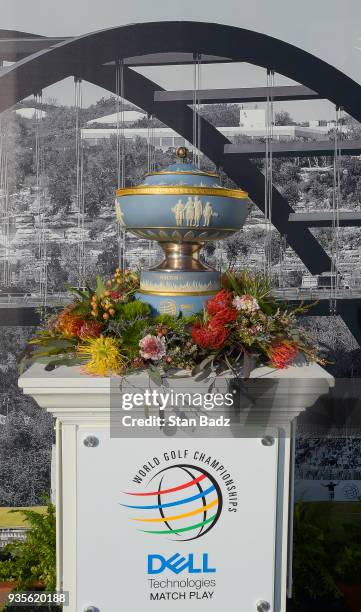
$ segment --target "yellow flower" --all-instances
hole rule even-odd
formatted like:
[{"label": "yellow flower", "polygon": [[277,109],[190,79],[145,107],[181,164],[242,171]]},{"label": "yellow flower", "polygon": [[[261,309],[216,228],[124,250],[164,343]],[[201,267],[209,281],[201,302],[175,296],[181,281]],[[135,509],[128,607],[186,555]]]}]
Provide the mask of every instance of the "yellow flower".
[{"label": "yellow flower", "polygon": [[125,367],[125,359],[119,349],[119,343],[115,338],[101,336],[96,338],[88,338],[85,342],[78,346],[77,351],[82,358],[86,359],[86,363],[83,368],[86,373],[101,376],[105,376],[120,373]]}]

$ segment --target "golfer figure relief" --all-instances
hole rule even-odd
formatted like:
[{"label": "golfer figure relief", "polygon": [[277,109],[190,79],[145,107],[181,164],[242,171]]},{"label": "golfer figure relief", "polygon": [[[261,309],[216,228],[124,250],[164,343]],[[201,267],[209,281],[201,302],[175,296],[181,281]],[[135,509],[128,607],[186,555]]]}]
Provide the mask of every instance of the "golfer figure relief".
[{"label": "golfer figure relief", "polygon": [[[218,213],[214,212],[210,202],[207,202],[203,208],[201,199],[197,196],[193,197],[189,196],[185,205],[180,198],[177,203],[171,210],[175,216],[176,225],[179,226],[197,227],[210,225],[213,217],[217,217]],[[202,221],[202,216],[203,218],[203,224]]]},{"label": "golfer figure relief", "polygon": [[175,214],[176,224],[177,226],[181,226],[183,225],[184,217],[184,213],[185,207],[183,204],[181,198],[171,210]]},{"label": "golfer figure relief", "polygon": [[186,220],[187,226],[192,226],[194,225],[195,211],[192,197],[189,197],[185,206],[186,214]]},{"label": "golfer figure relief", "polygon": [[199,197],[195,195],[194,202],[194,225],[199,227],[202,216],[202,203]]},{"label": "golfer figure relief", "polygon": [[213,208],[209,202],[207,202],[204,208],[203,213],[204,222],[203,225],[205,226],[209,226],[211,222],[212,218],[218,216],[218,213],[213,212]]}]

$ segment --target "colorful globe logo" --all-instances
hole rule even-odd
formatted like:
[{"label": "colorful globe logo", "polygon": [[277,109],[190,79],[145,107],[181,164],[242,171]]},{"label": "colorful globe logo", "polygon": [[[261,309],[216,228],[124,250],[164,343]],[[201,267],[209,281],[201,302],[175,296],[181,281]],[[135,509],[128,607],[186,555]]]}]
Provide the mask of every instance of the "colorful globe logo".
[{"label": "colorful globe logo", "polygon": [[154,535],[171,536],[171,540],[184,541],[193,540],[205,535],[215,526],[222,512],[222,492],[216,479],[205,470],[197,466],[185,464],[178,464],[162,469],[149,481],[148,486],[152,484],[152,491],[126,493],[130,496],[142,499],[142,504],[123,504],[121,505],[137,512],[130,520],[141,524],[141,531]]}]

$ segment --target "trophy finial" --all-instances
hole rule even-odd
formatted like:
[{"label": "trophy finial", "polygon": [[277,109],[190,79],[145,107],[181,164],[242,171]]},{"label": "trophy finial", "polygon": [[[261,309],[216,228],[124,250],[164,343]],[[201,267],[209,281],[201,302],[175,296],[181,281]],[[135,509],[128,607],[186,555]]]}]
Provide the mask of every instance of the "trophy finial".
[{"label": "trophy finial", "polygon": [[186,147],[182,146],[181,146],[176,149],[176,156],[180,159],[181,159],[183,163],[186,163],[189,152],[189,151]]}]

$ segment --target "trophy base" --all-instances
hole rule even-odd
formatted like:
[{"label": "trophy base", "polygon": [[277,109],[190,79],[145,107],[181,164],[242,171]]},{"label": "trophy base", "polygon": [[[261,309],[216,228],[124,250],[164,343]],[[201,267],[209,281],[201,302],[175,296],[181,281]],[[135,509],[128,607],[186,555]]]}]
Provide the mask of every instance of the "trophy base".
[{"label": "trophy base", "polygon": [[141,273],[140,284],[140,291],[135,295],[138,299],[149,304],[152,308],[152,314],[165,314],[178,315],[180,311],[185,315],[190,315],[201,311],[209,298],[220,290],[221,284],[220,273],[199,261],[197,255],[201,245],[189,243],[182,244],[172,243],[163,245],[166,255],[165,260],[155,268]]},{"label": "trophy base", "polygon": [[140,288],[142,292],[150,293],[167,294],[206,294],[212,291],[218,291],[220,288],[220,273],[214,270],[200,271],[169,270],[169,269],[160,270],[154,269],[155,270],[142,271],[140,279]]},{"label": "trophy base", "polygon": [[180,312],[185,316],[189,316],[201,312],[207,301],[218,291],[211,291],[207,293],[199,294],[180,294],[176,295],[172,294],[162,294],[150,293],[140,290],[135,294],[135,298],[147,304],[151,307],[152,315],[155,316],[162,314],[168,314],[176,317]]}]

